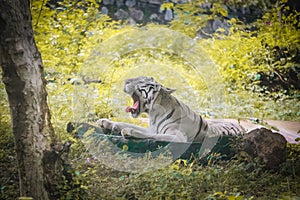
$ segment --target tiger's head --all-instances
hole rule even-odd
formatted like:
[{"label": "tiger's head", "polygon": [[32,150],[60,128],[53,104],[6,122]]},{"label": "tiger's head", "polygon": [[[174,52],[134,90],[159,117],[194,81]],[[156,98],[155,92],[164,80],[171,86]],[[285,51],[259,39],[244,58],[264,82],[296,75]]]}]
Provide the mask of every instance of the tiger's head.
[{"label": "tiger's head", "polygon": [[132,117],[137,118],[140,114],[144,112],[149,113],[149,112],[153,106],[153,102],[154,102],[158,95],[162,90],[170,94],[171,93],[175,91],[175,90],[168,88],[164,87],[164,86],[157,82],[151,76],[151,78],[143,76],[139,76],[139,77],[127,79],[125,81],[124,88],[124,92],[128,94],[132,97],[133,101],[133,105],[132,107],[128,107],[126,108],[126,112],[130,112],[132,116]]}]

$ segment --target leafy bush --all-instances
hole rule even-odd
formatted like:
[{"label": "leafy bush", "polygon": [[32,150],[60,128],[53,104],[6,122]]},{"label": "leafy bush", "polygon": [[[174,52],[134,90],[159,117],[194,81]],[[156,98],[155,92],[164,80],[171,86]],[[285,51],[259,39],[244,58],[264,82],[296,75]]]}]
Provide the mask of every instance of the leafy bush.
[{"label": "leafy bush", "polygon": [[[205,2],[200,0],[187,4],[179,5],[174,8],[178,16],[171,23],[171,28],[175,30],[180,31],[192,37],[196,37],[200,28],[207,26],[209,20],[224,19],[224,17],[230,17],[228,28],[228,33],[224,34],[225,30],[221,28],[214,34],[212,39],[204,40],[200,41],[206,48],[214,61],[220,66],[220,70],[224,77],[226,82],[230,84],[232,88],[238,88],[251,87],[252,83],[260,81],[258,74],[259,72],[268,73],[286,71],[291,68],[295,67],[299,67],[299,60],[300,42],[298,37],[299,33],[299,13],[295,12],[289,12],[289,14],[285,14],[289,7],[284,7],[285,0],[280,4],[276,4],[276,7],[268,11],[259,19],[252,23],[245,24],[239,19],[228,15],[228,11],[233,2],[228,1],[225,7],[220,5],[219,1],[212,1],[207,8]],[[256,6],[261,7],[260,2],[254,1],[244,1],[242,7]]]}]

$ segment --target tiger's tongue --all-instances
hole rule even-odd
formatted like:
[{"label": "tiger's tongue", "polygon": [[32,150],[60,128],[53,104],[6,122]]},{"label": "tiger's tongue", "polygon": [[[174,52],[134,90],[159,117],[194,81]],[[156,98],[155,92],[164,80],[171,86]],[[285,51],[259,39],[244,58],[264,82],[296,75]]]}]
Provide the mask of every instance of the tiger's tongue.
[{"label": "tiger's tongue", "polygon": [[126,112],[131,112],[138,109],[139,102],[137,100],[133,105],[132,107],[128,107],[126,108]]}]

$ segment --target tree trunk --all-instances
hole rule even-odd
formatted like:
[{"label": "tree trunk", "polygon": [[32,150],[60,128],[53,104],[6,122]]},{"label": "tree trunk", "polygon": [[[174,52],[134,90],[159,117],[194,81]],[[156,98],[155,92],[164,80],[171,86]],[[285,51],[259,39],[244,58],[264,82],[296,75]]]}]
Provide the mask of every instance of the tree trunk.
[{"label": "tree trunk", "polygon": [[[32,197],[36,200],[46,200],[51,198],[51,194],[46,190],[50,182],[51,186],[55,180],[51,180],[52,177],[47,176],[43,167],[47,166],[45,156],[51,152],[50,145],[54,138],[54,132],[50,120],[50,114],[47,102],[47,93],[45,88],[46,82],[43,75],[43,65],[40,54],[36,46],[33,35],[29,0],[0,0],[0,65],[2,68],[2,75],[9,101],[16,148],[19,172],[20,190],[20,195],[25,196]],[[62,175],[58,169],[58,176]],[[56,181],[57,177],[53,177]]]}]

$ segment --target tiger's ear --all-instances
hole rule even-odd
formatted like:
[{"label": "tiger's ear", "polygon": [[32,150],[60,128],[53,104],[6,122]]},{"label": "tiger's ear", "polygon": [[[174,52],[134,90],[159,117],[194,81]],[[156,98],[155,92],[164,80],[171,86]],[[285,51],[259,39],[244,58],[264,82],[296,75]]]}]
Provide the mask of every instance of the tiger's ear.
[{"label": "tiger's ear", "polygon": [[163,86],[162,89],[166,91],[166,92],[170,94],[176,91],[176,89],[173,89],[166,87]]}]

